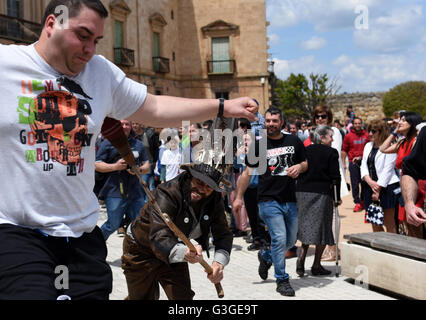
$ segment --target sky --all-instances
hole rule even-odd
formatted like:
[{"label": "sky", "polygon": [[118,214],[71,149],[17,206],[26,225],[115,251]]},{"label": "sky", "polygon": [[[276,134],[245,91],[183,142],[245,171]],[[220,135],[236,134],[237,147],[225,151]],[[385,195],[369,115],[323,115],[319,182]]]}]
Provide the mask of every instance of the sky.
[{"label": "sky", "polygon": [[328,77],[335,80],[340,93],[387,91],[402,82],[417,80],[426,81],[426,0],[266,0],[267,10],[267,19],[270,23],[267,30],[270,58],[275,62],[274,70],[277,77],[284,80],[292,73],[304,73],[307,77],[311,73],[327,73]]}]

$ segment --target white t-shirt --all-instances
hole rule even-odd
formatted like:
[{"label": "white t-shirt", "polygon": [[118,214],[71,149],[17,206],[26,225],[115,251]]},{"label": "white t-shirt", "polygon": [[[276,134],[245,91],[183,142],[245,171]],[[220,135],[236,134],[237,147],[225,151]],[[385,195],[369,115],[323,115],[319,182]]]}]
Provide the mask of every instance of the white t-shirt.
[{"label": "white t-shirt", "polygon": [[34,46],[0,45],[0,106],[3,113],[0,119],[0,147],[3,155],[0,159],[0,223],[7,223],[40,230],[52,236],[80,237],[84,232],[91,232],[97,224],[99,207],[97,199],[92,190],[94,185],[95,141],[100,132],[105,117],[123,119],[133,114],[144,103],[147,92],[146,86],[127,78],[121,70],[102,56],[94,56],[81,73],[75,77],[59,80],[63,76],[46,63],[38,54]]},{"label": "white t-shirt", "polygon": [[164,151],[161,160],[161,164],[166,166],[166,175],[165,180],[167,181],[171,180],[184,171],[179,169],[182,161],[182,152],[180,148],[176,148],[178,149],[172,150],[168,149]]}]

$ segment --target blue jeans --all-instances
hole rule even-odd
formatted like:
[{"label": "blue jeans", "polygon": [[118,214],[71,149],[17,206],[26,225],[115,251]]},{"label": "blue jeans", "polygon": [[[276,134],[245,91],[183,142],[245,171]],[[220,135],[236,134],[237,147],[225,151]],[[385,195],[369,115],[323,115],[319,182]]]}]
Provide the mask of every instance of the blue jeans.
[{"label": "blue jeans", "polygon": [[349,168],[351,184],[353,200],[355,204],[360,204],[364,197],[364,184],[362,179],[361,178],[361,170],[359,166],[351,162],[349,162]]},{"label": "blue jeans", "polygon": [[105,200],[105,204],[107,211],[108,220],[101,226],[101,230],[105,240],[107,240],[111,234],[119,228],[125,213],[127,214],[131,221],[135,220],[139,213],[139,212],[144,205],[145,201],[143,197],[134,199],[125,199],[121,198],[107,197]]},{"label": "blue jeans", "polygon": [[[142,177],[143,179],[146,183],[148,187],[151,192],[154,191],[155,187],[155,175],[151,170],[151,172],[147,174],[143,174]],[[146,194],[144,190],[143,189],[145,201],[146,202],[149,200],[147,195]]]},{"label": "blue jeans", "polygon": [[289,276],[285,271],[286,262],[285,261],[285,257],[286,251],[294,245],[297,239],[298,223],[298,217],[297,206],[295,202],[279,203],[276,201],[269,201],[267,202],[261,202],[258,204],[259,208],[259,215],[266,225],[270,234],[271,240],[271,246],[270,250],[262,250],[261,253],[263,258],[268,262],[273,262],[274,267],[276,282],[289,278]]}]

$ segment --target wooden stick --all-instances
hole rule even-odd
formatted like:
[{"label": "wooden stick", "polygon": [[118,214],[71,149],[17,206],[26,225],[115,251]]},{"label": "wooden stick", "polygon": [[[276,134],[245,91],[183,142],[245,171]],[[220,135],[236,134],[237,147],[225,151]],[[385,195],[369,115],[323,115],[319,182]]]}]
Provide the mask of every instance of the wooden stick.
[{"label": "wooden stick", "polygon": [[[182,240],[192,252],[196,252],[195,247],[187,238],[176,226],[166,214],[167,218],[166,220],[161,210],[146,183],[143,179],[140,170],[136,165],[134,156],[129,144],[127,136],[125,134],[120,121],[110,118],[105,118],[101,131],[104,137],[108,139],[111,143],[119,152],[123,159],[129,164],[131,171],[135,173],[144,189],[151,203],[154,207],[154,209],[172,230],[178,238]],[[205,269],[208,274],[211,274],[213,271],[209,264],[203,260],[200,263]],[[219,299],[224,297],[223,290],[219,282],[218,284],[215,284]],[[173,225],[174,229],[170,226]],[[176,232],[180,234],[178,236]]]},{"label": "wooden stick", "polygon": [[[179,228],[177,227],[166,213],[162,213],[161,215],[162,217],[165,222],[174,233],[189,249],[191,251],[196,253],[197,252],[195,247],[191,242]],[[209,264],[202,258],[201,262],[200,263],[204,268],[208,274],[212,274],[213,270]],[[224,296],[224,292],[220,282],[215,284],[216,290],[219,298],[223,298]]]}]

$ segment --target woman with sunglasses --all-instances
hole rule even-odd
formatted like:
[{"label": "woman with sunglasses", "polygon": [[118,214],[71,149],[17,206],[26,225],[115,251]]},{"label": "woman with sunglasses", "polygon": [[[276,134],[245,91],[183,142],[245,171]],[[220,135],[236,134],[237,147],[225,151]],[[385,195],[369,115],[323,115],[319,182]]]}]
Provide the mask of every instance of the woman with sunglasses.
[{"label": "woman with sunglasses", "polygon": [[[388,154],[397,154],[397,157],[395,166],[398,170],[402,170],[403,159],[410,154],[417,138],[417,131],[416,126],[422,122],[421,116],[415,112],[401,112],[399,120],[393,133],[389,135],[380,148],[380,152]],[[422,239],[423,237],[423,229],[422,225],[417,227],[406,222],[405,208],[399,204],[398,213],[398,220],[402,226],[406,228],[405,234]],[[420,187],[417,196],[416,206],[421,207],[423,206],[425,196]],[[423,184],[424,182],[418,182]]]},{"label": "woman with sunglasses", "polygon": [[[396,233],[396,228],[394,220],[394,211],[396,200],[394,192],[399,186],[399,178],[394,169],[396,158],[396,154],[384,154],[379,149],[390,133],[390,130],[385,121],[381,120],[373,120],[369,126],[368,130],[370,142],[365,145],[361,165],[361,178],[366,184],[364,192],[364,200],[365,208],[368,208],[372,202],[379,201],[384,213],[384,219],[383,224],[387,232]],[[373,232],[385,231],[383,226],[372,224]]]}]

